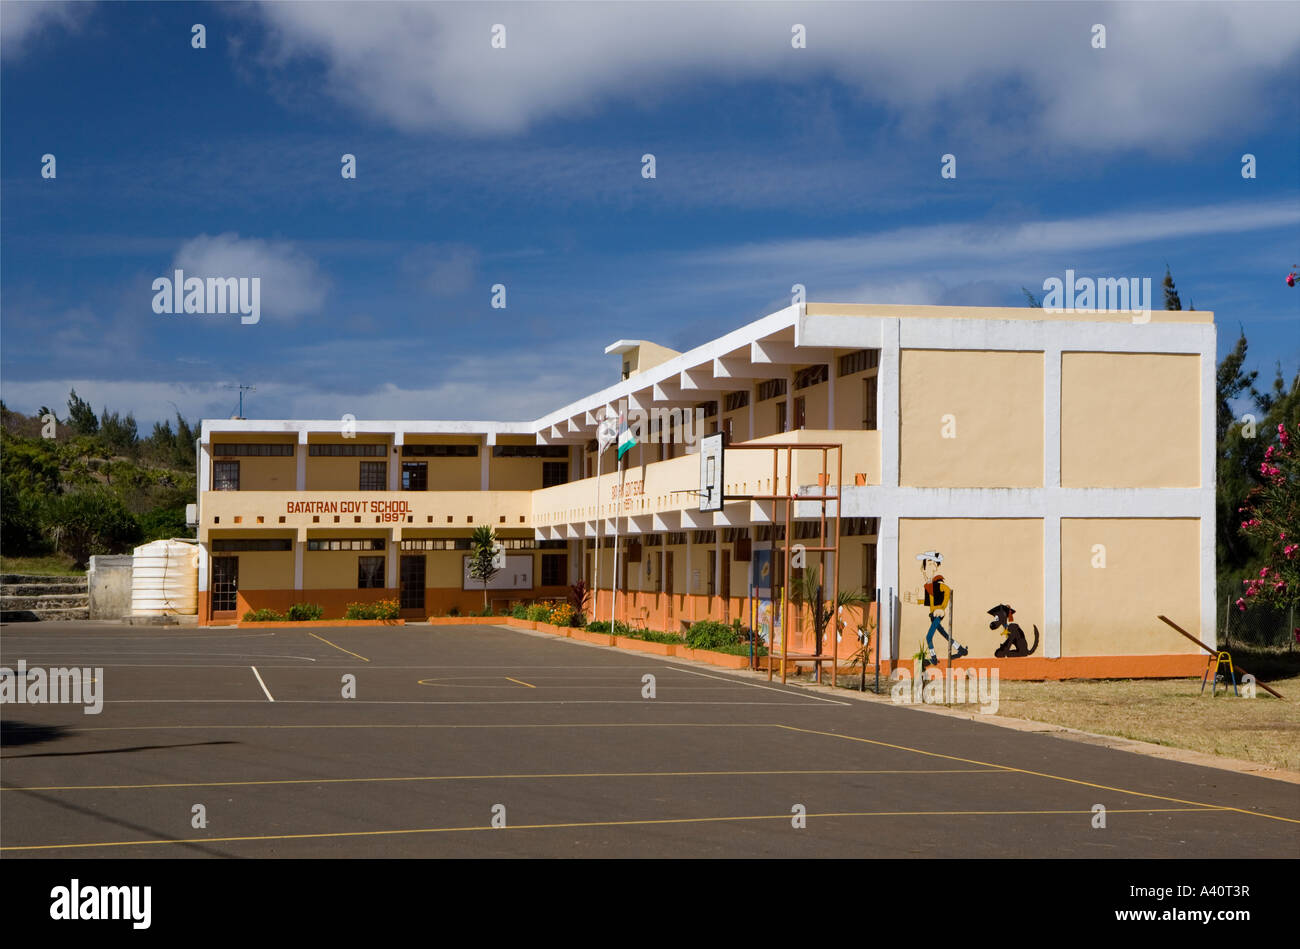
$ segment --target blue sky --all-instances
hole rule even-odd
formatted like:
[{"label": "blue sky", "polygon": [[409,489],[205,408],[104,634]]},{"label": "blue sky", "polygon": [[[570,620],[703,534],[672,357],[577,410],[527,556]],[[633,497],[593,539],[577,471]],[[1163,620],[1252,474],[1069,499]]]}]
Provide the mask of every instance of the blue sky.
[{"label": "blue sky", "polygon": [[[1300,259],[1300,4],[676,4],[6,3],[0,6],[0,347],[0,395],[12,409],[64,408],[70,386],[95,406],[134,411],[143,428],[179,409],[190,419],[232,414],[235,381],[258,386],[244,403],[249,417],[468,418],[531,419],[614,380],[617,367],[602,347],[626,336],[686,349],[787,304],[793,282],[816,300],[1018,306],[1053,275],[1150,276],[1157,289],[1168,262],[1185,305],[1216,311],[1221,354],[1244,328],[1264,381],[1280,360],[1289,379],[1300,367],[1300,290],[1283,282]],[[151,282],[179,265],[190,275],[262,276],[262,321],[244,326],[236,316],[155,315]],[[357,179],[340,177],[342,154],[357,156]],[[943,154],[956,155],[957,178],[940,178]],[[57,179],[41,178],[43,154],[56,155]],[[791,47],[791,24],[806,26],[807,48]],[[490,307],[492,285],[507,287],[506,309]],[[641,177],[642,154],[655,154],[657,178]],[[1242,179],[1242,154],[1256,156],[1257,178]],[[206,26],[206,50],[190,46],[194,23]],[[505,24],[506,47],[492,49],[492,25]],[[1093,24],[1106,27],[1106,49],[1093,48]]]}]

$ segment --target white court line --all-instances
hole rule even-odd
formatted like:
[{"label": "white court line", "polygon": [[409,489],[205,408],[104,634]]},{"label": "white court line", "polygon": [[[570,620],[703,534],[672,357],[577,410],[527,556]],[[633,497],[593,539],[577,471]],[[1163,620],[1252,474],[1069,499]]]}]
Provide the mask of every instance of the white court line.
[{"label": "white court line", "polygon": [[269,702],[274,702],[275,700],[267,688],[259,673],[255,666],[250,666],[256,677],[258,682],[266,696]]},{"label": "white court line", "polygon": [[794,692],[784,689],[761,685],[744,680],[721,676],[707,674],[690,669],[674,666],[678,670],[689,674],[718,680],[735,684],[744,685],[765,690],[775,691],[781,694],[796,696],[842,706],[847,706],[851,703],[798,692]]},{"label": "white court line", "polygon": [[[274,700],[267,692],[268,699],[277,704],[328,704],[346,706],[378,704],[383,705],[518,705],[522,704],[577,705],[595,704],[600,705],[627,704],[646,706],[678,705],[758,706],[812,707],[809,702],[721,701],[610,700],[509,700],[477,701],[363,700],[353,699],[313,700]],[[134,700],[105,700],[105,704],[183,704],[260,703],[260,700],[238,699],[138,699]]]}]

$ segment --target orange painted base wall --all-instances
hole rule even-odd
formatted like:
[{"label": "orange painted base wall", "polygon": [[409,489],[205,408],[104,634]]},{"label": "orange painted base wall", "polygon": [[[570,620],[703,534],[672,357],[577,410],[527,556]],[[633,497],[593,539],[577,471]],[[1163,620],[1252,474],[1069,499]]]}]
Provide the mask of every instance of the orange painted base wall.
[{"label": "orange painted base wall", "polygon": [[[1121,678],[1178,678],[1201,675],[1205,671],[1209,657],[1186,654],[1164,654],[1157,655],[1068,657],[1055,659],[1034,656],[1016,659],[965,659],[952,662],[953,670],[973,669],[998,670],[999,679],[1022,680],[1106,679]],[[883,659],[880,664],[881,676],[889,674],[896,667],[904,667],[914,676],[914,666],[911,660],[895,663]],[[870,662],[867,671],[868,676],[874,676],[875,666]],[[942,671],[948,666],[942,660],[938,668]]]},{"label": "orange painted base wall", "polygon": [[[355,602],[372,602],[382,599],[400,599],[400,590],[375,588],[334,590],[251,589],[237,591],[237,610],[213,615],[210,611],[210,592],[199,593],[199,623],[236,623],[248,610],[271,609],[282,612],[295,603],[311,603],[320,605],[324,610],[324,619],[342,618],[348,604]],[[483,591],[466,591],[456,588],[426,588],[424,609],[404,611],[403,615],[410,619],[423,619],[429,616],[444,615],[454,608],[463,613],[481,611],[483,607]],[[564,599],[567,591],[558,588],[544,588],[536,594],[531,591],[488,591],[489,604],[500,600]]]}]

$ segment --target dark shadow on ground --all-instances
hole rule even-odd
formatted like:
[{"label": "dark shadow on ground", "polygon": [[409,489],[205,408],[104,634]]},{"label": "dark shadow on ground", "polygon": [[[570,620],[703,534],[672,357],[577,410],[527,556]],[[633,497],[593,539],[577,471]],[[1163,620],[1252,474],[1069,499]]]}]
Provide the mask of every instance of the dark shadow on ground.
[{"label": "dark shadow on ground", "polygon": [[6,760],[20,758],[47,757],[79,756],[130,753],[143,751],[208,746],[238,744],[234,741],[212,741],[210,742],[186,743],[166,745],[136,746],[121,748],[88,750],[75,752],[48,752],[33,754],[8,755],[0,756],[0,760]]},{"label": "dark shadow on ground", "polygon": [[10,720],[0,721],[0,747],[15,747],[24,745],[37,744],[64,738],[67,730],[64,726],[41,725]]}]

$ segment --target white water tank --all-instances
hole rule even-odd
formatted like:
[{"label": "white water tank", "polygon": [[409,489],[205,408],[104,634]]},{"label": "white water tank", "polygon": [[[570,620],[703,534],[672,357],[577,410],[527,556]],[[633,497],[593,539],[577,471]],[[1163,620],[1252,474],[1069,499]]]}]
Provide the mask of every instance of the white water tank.
[{"label": "white water tank", "polygon": [[159,540],[135,548],[133,552],[131,606],[132,615],[141,616],[179,614],[196,615],[197,611],[198,566],[196,545],[173,540]]}]

